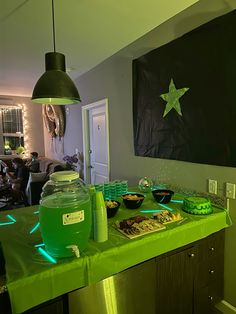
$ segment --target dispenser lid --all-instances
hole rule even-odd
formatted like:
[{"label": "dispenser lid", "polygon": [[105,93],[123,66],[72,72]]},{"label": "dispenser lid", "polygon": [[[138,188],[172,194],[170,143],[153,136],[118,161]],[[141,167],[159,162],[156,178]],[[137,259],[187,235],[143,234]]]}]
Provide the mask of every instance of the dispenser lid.
[{"label": "dispenser lid", "polygon": [[74,180],[79,179],[79,173],[74,171],[60,171],[53,173],[50,175],[50,179],[54,181],[60,182],[65,181],[70,181]]}]

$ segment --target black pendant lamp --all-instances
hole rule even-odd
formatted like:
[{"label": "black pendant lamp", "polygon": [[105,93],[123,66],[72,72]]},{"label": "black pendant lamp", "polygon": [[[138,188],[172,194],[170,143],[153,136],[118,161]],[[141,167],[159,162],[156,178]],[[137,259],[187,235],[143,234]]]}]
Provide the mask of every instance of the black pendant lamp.
[{"label": "black pendant lamp", "polygon": [[54,0],[52,0],[52,10],[53,38],[54,52],[50,52],[45,54],[45,63],[46,71],[39,79],[36,84],[34,88],[32,97],[32,101],[36,103],[47,104],[60,105],[64,105],[75,104],[81,101],[78,91],[75,85],[71,79],[66,73],[65,56],[64,54],[56,52],[55,35],[54,10]]}]

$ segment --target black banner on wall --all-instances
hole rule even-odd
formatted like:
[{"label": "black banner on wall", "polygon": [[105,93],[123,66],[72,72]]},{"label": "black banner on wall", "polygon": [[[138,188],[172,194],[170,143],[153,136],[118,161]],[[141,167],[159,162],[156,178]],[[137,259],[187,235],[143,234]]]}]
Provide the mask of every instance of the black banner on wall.
[{"label": "black banner on wall", "polygon": [[208,23],[173,41],[133,61],[133,110],[135,155],[187,161],[191,162],[225,166],[236,166],[236,10]]}]

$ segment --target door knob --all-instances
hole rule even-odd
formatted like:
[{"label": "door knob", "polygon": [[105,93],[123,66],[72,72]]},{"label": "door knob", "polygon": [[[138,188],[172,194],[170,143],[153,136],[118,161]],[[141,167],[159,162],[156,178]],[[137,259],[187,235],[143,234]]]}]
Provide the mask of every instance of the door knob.
[{"label": "door knob", "polygon": [[89,165],[88,168],[93,169],[91,168],[95,168],[91,165]]}]

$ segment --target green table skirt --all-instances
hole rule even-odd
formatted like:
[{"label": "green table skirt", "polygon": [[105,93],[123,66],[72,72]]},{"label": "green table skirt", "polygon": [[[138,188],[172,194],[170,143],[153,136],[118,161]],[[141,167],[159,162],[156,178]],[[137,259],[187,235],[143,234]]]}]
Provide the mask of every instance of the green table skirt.
[{"label": "green table skirt", "polygon": [[[51,299],[73,290],[92,284],[144,261],[187,244],[203,238],[228,226],[230,220],[226,211],[215,207],[212,214],[205,216],[195,216],[184,213],[181,209],[182,203],[168,203],[173,209],[181,211],[181,215],[188,218],[180,224],[174,223],[168,224],[165,230],[156,232],[131,240],[120,233],[112,226],[115,221],[130,217],[139,214],[140,209],[163,208],[147,196],[141,208],[137,210],[127,210],[122,206],[115,217],[109,220],[109,240],[103,243],[97,243],[91,240],[80,258],[59,259],[56,264],[48,262],[34,246],[42,242],[39,228],[35,232],[29,233],[38,221],[37,206],[22,208],[11,211],[0,212],[0,240],[2,244],[6,262],[7,286],[10,296],[13,314],[17,314]],[[16,222],[8,225],[1,225],[1,223],[13,221],[15,218]],[[11,214],[10,219],[6,214]]]}]

